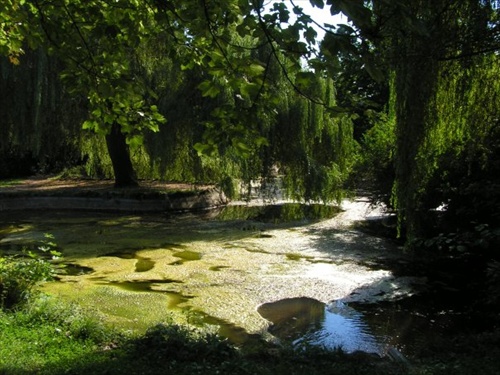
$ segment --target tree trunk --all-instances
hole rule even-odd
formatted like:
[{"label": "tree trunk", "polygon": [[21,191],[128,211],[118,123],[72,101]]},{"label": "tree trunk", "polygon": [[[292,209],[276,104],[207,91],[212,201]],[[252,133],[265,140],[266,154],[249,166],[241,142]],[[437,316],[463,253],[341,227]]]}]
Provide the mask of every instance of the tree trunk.
[{"label": "tree trunk", "polygon": [[[407,240],[411,240],[425,234],[423,232],[425,225],[427,212],[423,211],[421,198],[422,190],[428,179],[429,167],[425,160],[426,155],[422,155],[422,148],[427,135],[436,122],[432,106],[435,95],[438,67],[437,61],[431,57],[427,58],[417,54],[418,58],[407,57],[401,67],[396,68],[396,86],[397,146],[395,171],[396,175],[396,184],[397,206],[399,213],[400,223],[404,224]],[[426,156],[431,159],[431,154]],[[418,53],[418,49],[413,49]]]},{"label": "tree trunk", "polygon": [[115,180],[115,188],[134,187],[138,186],[136,176],[130,157],[129,149],[127,144],[125,135],[121,132],[120,125],[116,123],[112,126],[110,133],[106,137],[107,148],[112,162]]}]

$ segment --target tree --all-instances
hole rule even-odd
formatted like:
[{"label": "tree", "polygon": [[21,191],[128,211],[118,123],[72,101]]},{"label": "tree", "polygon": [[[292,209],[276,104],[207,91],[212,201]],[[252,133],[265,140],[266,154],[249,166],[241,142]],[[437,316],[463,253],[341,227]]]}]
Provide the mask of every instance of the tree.
[{"label": "tree", "polygon": [[[489,1],[470,0],[458,2],[447,0],[432,1],[426,0],[410,2],[396,0],[352,1],[329,0],[310,2],[319,7],[329,6],[331,14],[345,13],[352,22],[351,26],[327,27],[327,36],[322,46],[324,69],[331,72],[340,69],[340,57],[346,53],[362,61],[368,73],[376,80],[388,79],[392,73],[394,77],[394,86],[391,94],[394,98],[394,111],[396,123],[395,178],[393,201],[398,211],[401,228],[405,227],[409,240],[424,234],[427,215],[423,202],[423,193],[436,164],[435,157],[441,152],[431,139],[441,121],[440,104],[437,99],[439,88],[443,83],[447,61],[459,61],[464,71],[479,61],[476,57],[492,54],[500,49],[498,14],[492,8]],[[308,24],[302,17],[302,28]],[[464,85],[462,89],[469,90],[470,86]],[[384,76],[384,63],[387,68]]]},{"label": "tree", "polygon": [[[367,2],[360,0],[312,0],[312,4],[319,7],[328,6],[332,15],[342,12],[348,16],[353,25],[323,26],[328,31],[319,56],[314,52],[315,36],[313,20],[293,4],[292,11],[298,15],[296,23],[288,23],[290,10],[281,2],[275,3],[270,11],[265,13],[261,1],[187,1],[180,4],[126,0],[115,2],[100,0],[71,2],[64,0],[49,2],[10,0],[2,13],[2,25],[0,37],[0,53],[7,55],[14,64],[20,62],[23,45],[41,46],[59,58],[66,66],[62,77],[67,85],[88,98],[90,117],[84,124],[84,128],[106,135],[115,173],[117,186],[135,183],[127,148],[141,145],[145,129],[156,131],[164,120],[155,103],[156,97],[134,64],[137,48],[147,40],[164,37],[171,53],[176,54],[184,69],[202,68],[204,80],[198,85],[203,97],[215,99],[230,93],[243,101],[221,100],[211,113],[212,120],[205,121],[207,128],[204,141],[195,145],[200,154],[212,154],[222,151],[228,143],[239,156],[249,157],[248,150],[261,147],[266,143],[260,132],[259,117],[267,106],[259,104],[275,95],[269,84],[270,61],[274,61],[293,89],[317,105],[322,105],[332,117],[350,115],[347,109],[313,92],[321,70],[332,76],[339,72],[341,56],[358,56],[369,74],[376,80],[384,79],[380,55],[394,75],[395,114],[397,121],[396,177],[394,200],[399,211],[401,222],[406,225],[410,237],[419,233],[424,218],[418,201],[430,169],[420,156],[428,135],[437,120],[435,101],[443,61],[453,59],[467,60],[470,56],[495,51],[498,47],[498,30],[495,13],[484,1],[472,0],[457,3],[449,0],[408,2],[400,0]],[[249,53],[264,46],[270,51],[264,61]],[[304,56],[308,58],[311,70],[303,70],[301,60]],[[255,41],[246,45],[234,38],[235,32],[240,38]]]},{"label": "tree", "polygon": [[[151,90],[150,81],[136,54],[146,42],[162,40],[167,54],[176,58],[184,70],[199,69],[202,80],[197,86],[203,97],[214,102],[210,116],[202,120],[206,126],[204,140],[194,145],[200,155],[233,155],[243,160],[258,156],[258,150],[267,144],[265,137],[269,135],[269,124],[264,125],[263,121],[276,105],[277,92],[271,88],[271,61],[277,61],[280,73],[298,92],[305,93],[318,82],[311,72],[302,72],[299,57],[305,52],[304,43],[294,40],[298,34],[293,28],[280,34],[274,19],[266,16],[263,23],[260,3],[191,1],[180,4],[126,0],[115,2],[101,0],[87,1],[70,1],[60,0],[49,3],[36,1],[9,1],[2,15],[1,53],[8,55],[12,63],[22,62],[22,48],[27,45],[34,47],[40,46],[62,61],[65,67],[62,77],[64,82],[71,90],[88,99],[90,117],[82,126],[105,136],[112,162],[117,186],[136,184],[127,148],[141,146],[145,129],[157,131],[163,120],[156,105],[157,97]],[[267,45],[269,53],[258,55]],[[247,177],[256,175],[254,169]],[[285,59],[283,51],[289,53]]]},{"label": "tree", "polygon": [[[116,186],[136,185],[135,177],[131,166],[128,149],[141,145],[144,130],[157,131],[160,124],[164,122],[155,105],[156,96],[134,68],[135,52],[144,41],[156,38],[167,38],[171,54],[176,53],[188,70],[196,66],[205,66],[211,78],[231,77],[226,83],[242,97],[258,96],[263,86],[262,76],[265,69],[259,64],[249,64],[235,54],[227,54],[231,33],[239,22],[243,9],[248,10],[248,6],[235,1],[222,3],[201,1],[193,1],[175,4],[151,1],[126,0],[113,2],[103,0],[85,1],[73,1],[61,0],[50,2],[9,0],[1,13],[2,23],[0,38],[0,53],[7,55],[12,63],[17,64],[22,61],[23,48],[27,46],[34,48],[41,47],[59,58],[65,66],[62,78],[67,86],[88,99],[90,118],[83,123],[83,128],[105,135],[115,175]],[[240,129],[233,123],[229,126],[220,126],[223,131],[231,131],[232,141],[235,145],[244,145],[239,139],[247,137],[247,129]],[[200,86],[204,96],[215,97],[220,91],[214,79],[207,79]]]},{"label": "tree", "polygon": [[63,0],[51,2],[9,0],[2,12],[2,25],[0,37],[1,53],[7,55],[14,64],[22,62],[23,47],[42,48],[58,58],[66,66],[61,76],[70,91],[88,98],[90,117],[82,126],[105,135],[115,174],[115,186],[124,186],[136,184],[127,149],[141,143],[141,132],[145,129],[156,131],[163,118],[152,103],[148,89],[134,72],[131,66],[129,57],[149,32],[148,28],[154,27],[153,13],[136,1],[107,2],[103,1],[67,1]]},{"label": "tree", "polygon": [[[498,41],[498,27],[495,13],[481,1],[464,1],[459,3],[446,0],[399,4],[395,2],[390,8],[382,2],[374,2],[374,12],[381,27],[378,35],[386,37],[389,44],[385,48],[395,76],[394,92],[396,103],[397,133],[396,154],[396,175],[394,201],[399,212],[400,222],[406,228],[406,235],[409,240],[425,235],[428,219],[428,207],[422,204],[429,179],[434,170],[435,158],[440,152],[435,131],[441,122],[443,113],[439,106],[443,105],[438,98],[439,87],[446,79],[447,60],[459,60],[463,70],[468,70],[467,65],[474,64],[473,57],[491,53],[500,48]],[[480,108],[468,107],[472,111],[480,111]],[[398,14],[398,19],[394,18],[393,14]],[[447,132],[454,132],[448,127]]]}]

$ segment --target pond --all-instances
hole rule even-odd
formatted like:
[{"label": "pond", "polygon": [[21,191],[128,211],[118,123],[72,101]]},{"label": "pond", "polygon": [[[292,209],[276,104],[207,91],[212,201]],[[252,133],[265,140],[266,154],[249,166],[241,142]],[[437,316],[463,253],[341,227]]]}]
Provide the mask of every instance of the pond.
[{"label": "pond", "polygon": [[192,214],[158,215],[136,215],[58,211],[16,211],[0,213],[0,251],[5,254],[18,252],[24,247],[35,249],[46,233],[51,233],[64,257],[57,280],[44,286],[44,291],[78,303],[92,310],[114,326],[140,332],[155,323],[173,320],[180,323],[203,324],[241,345],[256,338],[295,345],[319,345],[331,348],[341,347],[346,351],[363,351],[383,356],[390,345],[411,354],[411,336],[400,335],[398,319],[377,321],[374,317],[394,316],[388,304],[382,313],[374,306],[412,296],[422,285],[422,280],[408,275],[395,275],[383,265],[383,261],[407,263],[403,253],[391,242],[353,230],[351,226],[354,220],[379,218],[380,211],[371,207],[366,200],[343,201],[342,212],[337,207],[320,205],[278,204],[269,206],[231,205],[223,209]]}]

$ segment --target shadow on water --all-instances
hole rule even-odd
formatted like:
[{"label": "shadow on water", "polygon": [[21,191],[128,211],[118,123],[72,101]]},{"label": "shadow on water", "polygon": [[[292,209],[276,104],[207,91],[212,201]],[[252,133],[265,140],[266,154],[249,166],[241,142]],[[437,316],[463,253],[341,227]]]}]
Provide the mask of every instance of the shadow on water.
[{"label": "shadow on water", "polygon": [[334,227],[306,228],[306,235],[313,239],[311,247],[317,251],[323,253],[330,258],[334,258],[336,263],[351,262],[361,265],[374,270],[389,270],[394,276],[401,276],[418,275],[422,273],[414,268],[417,255],[410,252],[405,252],[398,242],[392,239],[365,233],[357,229],[357,227],[338,228]]},{"label": "shadow on water", "polygon": [[154,268],[155,264],[156,263],[149,258],[138,256],[135,252],[116,252],[112,253],[104,254],[103,257],[117,257],[121,259],[136,259],[135,268],[135,272],[139,273],[146,272]]},{"label": "shadow on water", "polygon": [[94,272],[94,269],[90,267],[83,266],[73,263],[63,263],[59,265],[56,265],[56,271],[57,275],[72,276],[79,276],[86,275],[90,274]]},{"label": "shadow on water", "polygon": [[258,343],[262,341],[262,337],[257,334],[250,334],[243,328],[219,318],[210,315],[198,310],[188,310],[189,319],[189,323],[199,326],[204,326],[208,325],[216,327],[217,334],[227,339],[235,345],[240,346],[244,345],[247,346],[254,343]]},{"label": "shadow on water", "polygon": [[162,279],[158,280],[134,281],[118,281],[114,282],[104,283],[102,284],[115,286],[120,288],[126,291],[134,292],[160,293],[169,297],[169,302],[167,307],[170,309],[176,308],[179,305],[188,301],[192,297],[189,297],[177,292],[167,291],[155,289],[155,285],[161,284],[180,283],[180,282],[176,280],[166,279]]},{"label": "shadow on water", "polygon": [[201,254],[198,252],[186,250],[178,252],[177,252],[173,254],[173,256],[179,258],[183,260],[181,261],[191,261],[200,260],[201,258]]},{"label": "shadow on water", "polygon": [[161,284],[180,283],[176,280],[166,279],[159,279],[161,280],[129,281],[112,281],[106,284],[116,286],[122,289],[127,291],[138,292],[151,292],[164,293],[164,291],[155,289],[152,287],[156,284]]}]

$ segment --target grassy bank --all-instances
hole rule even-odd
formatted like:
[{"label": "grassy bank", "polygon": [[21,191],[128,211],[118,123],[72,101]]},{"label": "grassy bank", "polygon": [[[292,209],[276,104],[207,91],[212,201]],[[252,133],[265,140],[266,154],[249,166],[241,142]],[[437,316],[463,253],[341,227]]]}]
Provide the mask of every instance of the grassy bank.
[{"label": "grassy bank", "polygon": [[75,305],[64,304],[52,298],[43,297],[15,311],[0,311],[0,374],[7,375],[38,374],[174,374],[293,374],[367,374],[407,374],[411,375],[430,374],[498,374],[499,337],[498,332],[465,337],[456,337],[445,344],[441,342],[441,350],[412,363],[409,368],[385,359],[379,359],[363,354],[346,355],[340,352],[329,352],[311,348],[300,352],[264,343],[258,348],[237,348],[215,335],[196,328],[166,323],[153,326],[143,335],[131,335],[107,328],[104,323]]},{"label": "grassy bank", "polygon": [[341,353],[318,351],[295,352],[263,343],[262,347],[242,350],[213,334],[204,332],[197,328],[180,326],[168,323],[156,325],[140,336],[133,336],[106,328],[105,324],[74,305],[66,305],[53,299],[43,298],[16,311],[0,312],[0,373],[5,375],[34,374],[163,374],[167,373],[184,374],[355,374],[404,374],[405,370],[392,363],[362,355],[346,356]]}]

